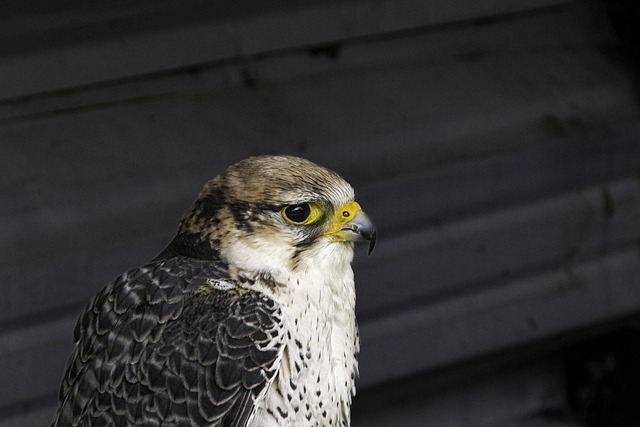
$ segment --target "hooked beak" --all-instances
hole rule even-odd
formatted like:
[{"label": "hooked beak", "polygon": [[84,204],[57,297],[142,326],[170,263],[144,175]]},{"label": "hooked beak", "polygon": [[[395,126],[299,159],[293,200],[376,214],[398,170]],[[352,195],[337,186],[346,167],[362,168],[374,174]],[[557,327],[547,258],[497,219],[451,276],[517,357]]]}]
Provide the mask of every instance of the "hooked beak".
[{"label": "hooked beak", "polygon": [[363,241],[365,240],[369,242],[368,254],[370,255],[375,247],[376,239],[376,227],[368,216],[362,210],[358,210],[355,216],[349,221],[345,223],[341,229],[341,234],[346,241]]}]

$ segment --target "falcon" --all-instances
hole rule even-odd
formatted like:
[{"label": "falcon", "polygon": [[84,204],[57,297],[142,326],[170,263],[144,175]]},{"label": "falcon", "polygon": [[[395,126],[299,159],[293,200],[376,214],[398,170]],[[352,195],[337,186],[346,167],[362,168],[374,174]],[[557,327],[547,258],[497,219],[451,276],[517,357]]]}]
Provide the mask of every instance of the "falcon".
[{"label": "falcon", "polygon": [[75,348],[67,363],[53,426],[243,426],[258,427],[287,426],[349,426],[351,398],[355,393],[359,339],[355,313],[355,292],[352,265],[354,241],[369,241],[369,254],[376,241],[376,228],[354,199],[354,190],[341,176],[308,160],[289,156],[258,156],[240,161],[206,184],[181,221],[175,238],[157,257],[145,265],[125,272],[96,295],[81,314],[74,330]]}]

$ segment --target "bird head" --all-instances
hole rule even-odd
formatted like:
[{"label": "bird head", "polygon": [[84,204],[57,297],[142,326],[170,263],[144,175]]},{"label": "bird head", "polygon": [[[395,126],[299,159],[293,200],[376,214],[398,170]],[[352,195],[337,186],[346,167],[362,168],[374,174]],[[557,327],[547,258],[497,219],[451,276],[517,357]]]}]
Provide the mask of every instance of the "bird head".
[{"label": "bird head", "polygon": [[206,184],[198,198],[182,219],[174,249],[192,256],[217,259],[248,271],[271,272],[275,270],[295,270],[305,260],[315,260],[338,256],[350,263],[353,255],[353,241],[369,241],[369,253],[375,245],[376,233],[374,225],[355,200],[353,188],[338,174],[305,159],[289,156],[258,156],[240,161]]}]

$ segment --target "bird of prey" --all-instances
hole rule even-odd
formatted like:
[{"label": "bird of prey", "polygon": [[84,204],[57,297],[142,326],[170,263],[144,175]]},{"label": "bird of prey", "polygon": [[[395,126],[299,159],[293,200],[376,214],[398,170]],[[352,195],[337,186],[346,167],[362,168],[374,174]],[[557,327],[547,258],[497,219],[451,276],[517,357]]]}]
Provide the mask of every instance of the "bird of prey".
[{"label": "bird of prey", "polygon": [[145,265],[126,272],[99,292],[80,315],[74,332],[75,348],[67,364],[59,396],[60,400],[53,426],[243,426],[259,427],[286,426],[349,426],[359,343],[355,312],[355,289],[351,265],[354,241],[367,240],[372,251],[376,237],[375,226],[354,199],[354,190],[340,175],[304,159],[288,156],[259,156],[240,161],[206,184],[193,205],[182,218],[175,238],[157,257]]}]

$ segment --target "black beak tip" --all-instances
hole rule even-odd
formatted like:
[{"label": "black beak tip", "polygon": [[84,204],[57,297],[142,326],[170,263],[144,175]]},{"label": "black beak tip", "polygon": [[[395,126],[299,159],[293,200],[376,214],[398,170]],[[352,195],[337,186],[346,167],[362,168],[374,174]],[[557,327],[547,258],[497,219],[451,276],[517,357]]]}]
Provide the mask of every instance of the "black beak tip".
[{"label": "black beak tip", "polygon": [[369,242],[368,255],[372,255],[370,254],[372,253],[376,243],[376,232],[374,232],[370,237],[368,240],[369,240]]}]

